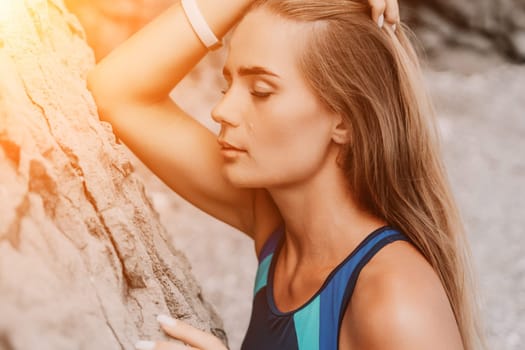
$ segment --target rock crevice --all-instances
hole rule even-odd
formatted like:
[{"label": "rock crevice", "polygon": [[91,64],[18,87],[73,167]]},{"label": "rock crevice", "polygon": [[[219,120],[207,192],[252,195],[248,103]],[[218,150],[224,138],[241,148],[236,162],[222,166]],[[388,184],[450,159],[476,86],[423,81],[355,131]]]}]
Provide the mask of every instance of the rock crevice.
[{"label": "rock crevice", "polygon": [[0,350],[50,349],[131,349],[139,338],[160,339],[164,337],[155,319],[157,313],[171,314],[225,338],[221,322],[209,304],[202,300],[200,289],[192,275],[186,258],[170,244],[165,231],[125,150],[112,133],[107,124],[99,121],[93,99],[86,88],[86,73],[94,66],[94,57],[79,23],[60,0],[34,1],[2,0],[0,20],[0,333]]}]

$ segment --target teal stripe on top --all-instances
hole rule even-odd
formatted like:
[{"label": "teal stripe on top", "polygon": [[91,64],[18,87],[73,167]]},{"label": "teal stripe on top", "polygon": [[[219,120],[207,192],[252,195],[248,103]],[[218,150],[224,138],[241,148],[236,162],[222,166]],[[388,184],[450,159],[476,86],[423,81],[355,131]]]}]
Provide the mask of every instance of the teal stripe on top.
[{"label": "teal stripe on top", "polygon": [[254,290],[254,296],[261,289],[267,285],[268,274],[271,262],[273,256],[273,252],[272,254],[268,255],[259,265],[256,275],[256,278]]},{"label": "teal stripe on top", "polygon": [[319,343],[320,325],[320,295],[319,295],[306,306],[302,308],[293,315],[299,350],[319,350],[320,342]]}]

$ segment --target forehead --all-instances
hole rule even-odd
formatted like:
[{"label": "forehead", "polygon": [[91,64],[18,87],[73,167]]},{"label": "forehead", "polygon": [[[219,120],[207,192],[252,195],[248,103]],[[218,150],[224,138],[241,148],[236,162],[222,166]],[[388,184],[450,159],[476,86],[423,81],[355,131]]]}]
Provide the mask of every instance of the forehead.
[{"label": "forehead", "polygon": [[308,26],[306,24],[286,19],[275,14],[266,9],[254,9],[246,15],[233,32],[230,42],[226,67],[230,70],[240,66],[258,66],[265,67],[282,77],[298,72],[298,59],[304,46],[304,42],[307,35]]}]

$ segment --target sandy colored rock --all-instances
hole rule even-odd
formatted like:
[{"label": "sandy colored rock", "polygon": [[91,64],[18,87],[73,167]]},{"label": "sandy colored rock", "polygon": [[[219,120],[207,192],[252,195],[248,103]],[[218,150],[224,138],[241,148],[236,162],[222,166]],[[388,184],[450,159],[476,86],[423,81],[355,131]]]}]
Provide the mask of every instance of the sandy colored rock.
[{"label": "sandy colored rock", "polygon": [[204,302],[185,257],[173,248],[123,146],[114,137],[108,124],[99,122],[94,102],[85,84],[86,73],[94,64],[93,53],[86,44],[82,28],[60,0],[41,1],[1,0],[0,7],[0,350],[53,349],[132,349],[137,339],[159,339],[163,337],[155,320],[156,314],[165,313],[182,318],[202,329],[211,330],[224,338],[221,322],[208,304]]}]

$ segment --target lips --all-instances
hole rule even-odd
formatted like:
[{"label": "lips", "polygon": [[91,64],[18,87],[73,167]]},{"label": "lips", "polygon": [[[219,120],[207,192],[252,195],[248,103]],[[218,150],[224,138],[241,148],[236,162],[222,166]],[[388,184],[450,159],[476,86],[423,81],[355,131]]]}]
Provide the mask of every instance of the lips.
[{"label": "lips", "polygon": [[227,142],[222,139],[218,139],[218,142],[222,149],[225,150],[230,150],[244,152],[245,150],[239,148]]}]

